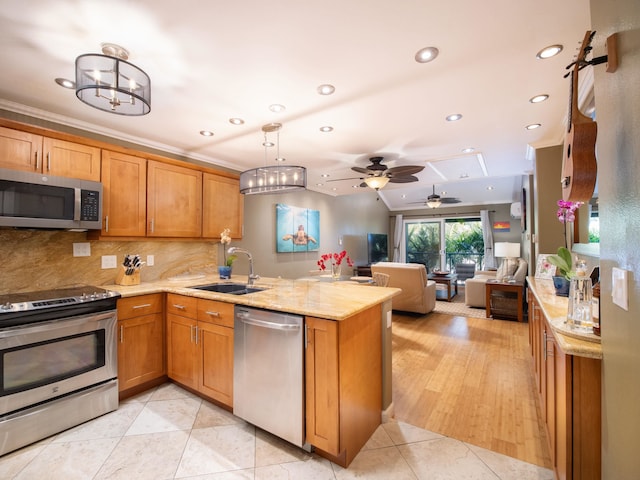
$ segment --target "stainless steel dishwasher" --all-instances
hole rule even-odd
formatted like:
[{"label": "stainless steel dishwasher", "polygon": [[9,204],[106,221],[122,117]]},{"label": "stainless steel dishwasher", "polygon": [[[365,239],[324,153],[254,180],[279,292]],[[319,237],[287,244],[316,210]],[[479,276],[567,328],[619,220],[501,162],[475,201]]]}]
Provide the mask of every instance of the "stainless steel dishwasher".
[{"label": "stainless steel dishwasher", "polygon": [[234,327],[234,399],[233,404],[234,414],[260,428],[301,447],[304,447],[304,397],[303,366],[304,362],[303,327],[304,321],[302,316],[236,305]]}]

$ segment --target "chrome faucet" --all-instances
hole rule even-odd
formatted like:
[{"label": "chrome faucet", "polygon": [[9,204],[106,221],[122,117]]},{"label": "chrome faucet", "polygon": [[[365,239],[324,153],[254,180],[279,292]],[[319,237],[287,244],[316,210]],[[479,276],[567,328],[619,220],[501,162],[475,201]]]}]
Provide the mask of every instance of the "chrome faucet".
[{"label": "chrome faucet", "polygon": [[230,256],[237,253],[243,253],[248,257],[249,265],[248,286],[253,285],[254,281],[260,278],[260,276],[255,274],[254,275],[253,260],[251,253],[247,250],[242,248],[236,247],[230,247],[227,252]]}]

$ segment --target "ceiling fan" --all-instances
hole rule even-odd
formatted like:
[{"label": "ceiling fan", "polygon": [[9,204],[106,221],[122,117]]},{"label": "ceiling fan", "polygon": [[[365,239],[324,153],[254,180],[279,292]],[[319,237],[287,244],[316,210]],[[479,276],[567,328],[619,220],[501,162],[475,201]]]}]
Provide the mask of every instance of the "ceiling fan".
[{"label": "ceiling fan", "polygon": [[410,202],[413,204],[423,204],[432,208],[437,208],[444,204],[453,204],[462,202],[459,198],[453,197],[442,197],[435,193],[435,185],[433,185],[433,193],[427,197],[426,201],[414,202]]},{"label": "ceiling fan", "polygon": [[378,156],[369,158],[371,164],[366,167],[352,167],[353,171],[367,176],[332,180],[329,181],[338,181],[356,179],[364,180],[360,187],[370,187],[376,190],[384,187],[388,182],[395,183],[408,183],[420,181],[414,174],[423,170],[424,166],[411,165],[394,167],[390,168],[381,163],[385,157]]}]

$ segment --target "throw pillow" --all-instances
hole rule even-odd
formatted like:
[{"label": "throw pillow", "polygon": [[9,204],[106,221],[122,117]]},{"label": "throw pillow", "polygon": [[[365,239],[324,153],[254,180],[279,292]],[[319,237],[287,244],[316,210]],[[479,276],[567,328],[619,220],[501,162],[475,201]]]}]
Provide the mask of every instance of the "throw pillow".
[{"label": "throw pillow", "polygon": [[496,273],[496,279],[502,282],[505,276],[513,276],[517,269],[518,265],[518,261],[505,258],[502,262]]}]

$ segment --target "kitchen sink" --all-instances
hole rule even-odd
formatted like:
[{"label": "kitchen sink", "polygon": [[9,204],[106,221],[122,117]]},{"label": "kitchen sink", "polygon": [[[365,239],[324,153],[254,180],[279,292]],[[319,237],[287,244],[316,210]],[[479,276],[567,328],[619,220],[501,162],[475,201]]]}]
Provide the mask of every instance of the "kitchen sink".
[{"label": "kitchen sink", "polygon": [[220,284],[211,284],[194,286],[188,287],[190,288],[207,291],[221,293],[225,293],[237,295],[242,295],[262,291],[266,289],[263,287],[259,287],[249,286],[245,284],[237,283],[222,283]]}]

